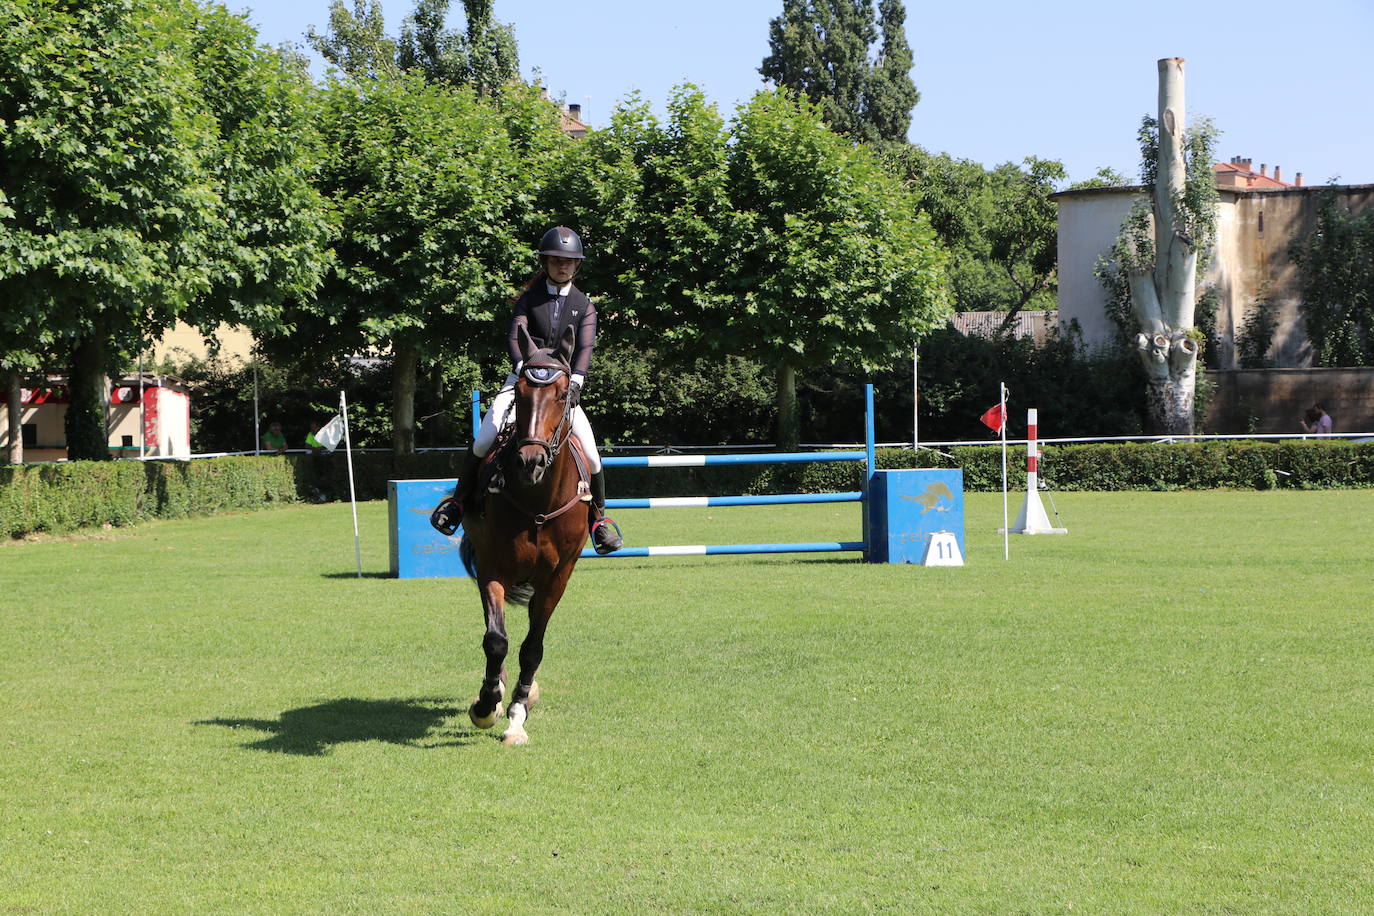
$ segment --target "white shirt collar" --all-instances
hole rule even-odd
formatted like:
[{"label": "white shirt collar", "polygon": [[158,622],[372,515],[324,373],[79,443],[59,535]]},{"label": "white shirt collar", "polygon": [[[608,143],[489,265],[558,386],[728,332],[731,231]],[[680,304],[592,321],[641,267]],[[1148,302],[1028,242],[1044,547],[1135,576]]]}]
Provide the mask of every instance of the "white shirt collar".
[{"label": "white shirt collar", "polygon": [[546,280],[546,289],[550,295],[558,295],[567,296],[572,286],[571,282],[559,287]]}]

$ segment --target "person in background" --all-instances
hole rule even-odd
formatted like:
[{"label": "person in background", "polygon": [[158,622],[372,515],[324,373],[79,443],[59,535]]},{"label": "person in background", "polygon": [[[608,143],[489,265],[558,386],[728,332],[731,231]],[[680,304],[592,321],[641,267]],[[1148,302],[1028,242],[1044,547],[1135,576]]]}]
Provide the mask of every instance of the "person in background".
[{"label": "person in background", "polygon": [[1324,435],[1333,433],[1333,420],[1326,411],[1323,404],[1319,402],[1306,411],[1302,423],[1305,431],[1312,434]]},{"label": "person in background", "polygon": [[280,422],[272,422],[262,437],[262,444],[264,449],[279,454],[285,453],[286,447],[286,442]]},{"label": "person in background", "polygon": [[310,430],[305,438],[305,445],[315,454],[320,454],[324,449],[323,444],[319,442],[315,435],[321,428],[321,424],[317,421],[311,420]]}]

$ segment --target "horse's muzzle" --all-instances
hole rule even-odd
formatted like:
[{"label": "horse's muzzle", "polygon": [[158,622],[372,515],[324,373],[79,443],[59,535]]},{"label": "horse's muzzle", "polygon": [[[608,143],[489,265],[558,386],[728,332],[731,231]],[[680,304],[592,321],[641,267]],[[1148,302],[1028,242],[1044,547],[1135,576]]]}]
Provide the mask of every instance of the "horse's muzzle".
[{"label": "horse's muzzle", "polygon": [[524,444],[518,451],[518,462],[521,475],[531,484],[538,484],[552,463],[552,457],[551,450],[545,445],[541,443]]}]

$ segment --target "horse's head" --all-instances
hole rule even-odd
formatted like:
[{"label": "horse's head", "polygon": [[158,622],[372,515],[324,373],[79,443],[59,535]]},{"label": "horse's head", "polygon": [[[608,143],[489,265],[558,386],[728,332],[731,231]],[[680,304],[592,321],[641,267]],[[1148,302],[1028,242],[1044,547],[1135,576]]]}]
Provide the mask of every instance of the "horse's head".
[{"label": "horse's head", "polygon": [[515,389],[515,428],[516,466],[522,478],[529,484],[539,484],[570,433],[572,417],[567,393],[572,379],[570,364],[575,342],[574,329],[569,327],[553,350],[537,348],[523,325],[517,328],[517,342],[522,355],[522,365]]}]

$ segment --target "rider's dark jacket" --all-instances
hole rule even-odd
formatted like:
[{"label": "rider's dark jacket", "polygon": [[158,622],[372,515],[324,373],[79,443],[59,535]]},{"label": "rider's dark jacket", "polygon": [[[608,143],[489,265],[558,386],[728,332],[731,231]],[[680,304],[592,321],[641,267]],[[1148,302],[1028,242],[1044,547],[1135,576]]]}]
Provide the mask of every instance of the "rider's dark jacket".
[{"label": "rider's dark jacket", "polygon": [[[571,284],[566,299],[550,289],[548,284],[541,282],[523,293],[515,303],[508,335],[508,345],[513,367],[519,364],[522,358],[517,339],[517,328],[523,324],[533,341],[539,348],[554,347],[567,327],[575,327],[575,344],[571,365],[572,371],[585,377],[589,369],[597,330],[596,308],[588,297]],[[559,313],[555,327],[554,314],[556,305]]]}]

